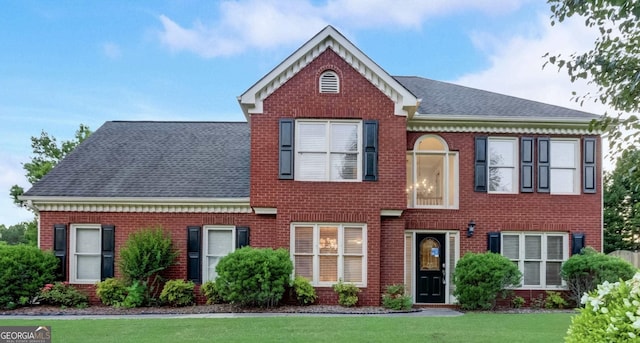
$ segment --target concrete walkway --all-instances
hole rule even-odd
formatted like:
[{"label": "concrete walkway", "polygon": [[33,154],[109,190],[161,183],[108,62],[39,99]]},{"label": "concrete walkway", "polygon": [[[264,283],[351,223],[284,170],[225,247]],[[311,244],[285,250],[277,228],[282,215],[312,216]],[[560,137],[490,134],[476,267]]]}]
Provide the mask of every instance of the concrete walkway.
[{"label": "concrete walkway", "polygon": [[463,315],[463,313],[450,309],[422,309],[421,311],[404,313],[366,314],[339,314],[317,313],[214,313],[192,314],[151,314],[129,315],[0,315],[0,325],[3,320],[10,320],[14,319],[25,320],[53,320],[106,319],[179,319],[202,318],[241,318],[264,317],[347,317],[366,316],[389,317],[450,317]]}]

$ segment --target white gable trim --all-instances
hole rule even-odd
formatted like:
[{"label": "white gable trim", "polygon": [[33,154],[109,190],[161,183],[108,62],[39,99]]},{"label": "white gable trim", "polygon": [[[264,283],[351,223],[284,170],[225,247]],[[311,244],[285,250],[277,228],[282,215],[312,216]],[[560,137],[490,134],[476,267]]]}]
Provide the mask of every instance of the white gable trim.
[{"label": "white gable trim", "polygon": [[401,116],[411,116],[417,108],[419,101],[416,97],[380,67],[335,29],[331,26],[327,26],[321,31],[250,88],[237,99],[247,119],[253,114],[263,113],[263,101],[283,84],[290,79],[327,49],[331,49],[395,103],[395,114]]}]

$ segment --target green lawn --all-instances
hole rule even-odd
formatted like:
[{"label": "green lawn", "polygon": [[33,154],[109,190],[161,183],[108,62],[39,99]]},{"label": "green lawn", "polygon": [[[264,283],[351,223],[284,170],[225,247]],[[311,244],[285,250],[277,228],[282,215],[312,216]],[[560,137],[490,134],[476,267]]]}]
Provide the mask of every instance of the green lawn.
[{"label": "green lawn", "polygon": [[93,343],[108,342],[124,343],[131,342],[268,342],[454,342],[562,342],[571,319],[572,313],[516,314],[469,313],[458,317],[397,317],[389,316],[307,317],[231,318],[201,319],[153,319],[29,320],[1,319],[0,325],[52,325],[52,342],[89,342]]}]

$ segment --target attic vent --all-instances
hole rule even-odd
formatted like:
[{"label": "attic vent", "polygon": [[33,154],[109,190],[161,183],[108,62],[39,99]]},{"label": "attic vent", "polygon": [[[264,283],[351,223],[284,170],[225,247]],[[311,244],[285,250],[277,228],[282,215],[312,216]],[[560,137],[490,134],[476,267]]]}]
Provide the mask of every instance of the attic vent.
[{"label": "attic vent", "polygon": [[339,93],[340,89],[339,88],[339,80],[338,76],[335,72],[331,71],[324,71],[320,76],[319,82],[320,84],[320,93]]}]

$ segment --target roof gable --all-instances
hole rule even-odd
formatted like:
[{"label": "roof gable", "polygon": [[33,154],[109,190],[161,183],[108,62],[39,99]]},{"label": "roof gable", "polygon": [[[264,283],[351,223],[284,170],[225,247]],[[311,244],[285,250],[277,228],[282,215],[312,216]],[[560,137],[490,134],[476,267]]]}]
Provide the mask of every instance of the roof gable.
[{"label": "roof gable", "polygon": [[263,109],[263,101],[276,90],[327,49],[331,49],[390,99],[395,103],[395,115],[412,115],[418,106],[419,100],[399,82],[380,67],[335,29],[331,26],[327,26],[241,95],[238,100],[247,119],[250,115],[262,113]]}]

